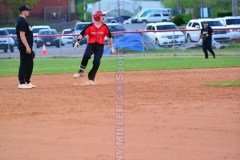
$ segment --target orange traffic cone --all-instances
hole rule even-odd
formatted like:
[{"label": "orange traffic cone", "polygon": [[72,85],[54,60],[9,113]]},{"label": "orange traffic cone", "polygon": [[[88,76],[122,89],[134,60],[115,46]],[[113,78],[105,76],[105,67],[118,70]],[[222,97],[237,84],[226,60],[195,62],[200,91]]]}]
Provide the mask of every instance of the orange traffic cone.
[{"label": "orange traffic cone", "polygon": [[46,46],[44,42],[42,50],[42,54],[44,57],[47,53]]}]

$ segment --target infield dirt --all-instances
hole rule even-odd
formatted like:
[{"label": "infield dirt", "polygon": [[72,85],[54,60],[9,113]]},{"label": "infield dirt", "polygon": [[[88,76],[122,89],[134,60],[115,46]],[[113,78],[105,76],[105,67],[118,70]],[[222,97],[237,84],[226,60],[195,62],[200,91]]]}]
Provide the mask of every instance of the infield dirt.
[{"label": "infield dirt", "polygon": [[[124,76],[124,132],[125,136],[124,155],[124,160],[240,160],[240,87],[212,87],[202,86],[203,83],[208,82],[240,79],[240,68],[220,68],[218,69],[199,69],[185,70],[126,72]],[[33,75],[32,81],[39,88],[28,90],[17,90],[17,77],[0,77],[0,160],[115,160],[115,108],[117,103],[116,96],[116,73],[110,73],[102,72],[97,75],[98,86],[76,87],[71,84],[78,82],[84,82],[86,78],[74,80],[70,74],[52,75]]]}]

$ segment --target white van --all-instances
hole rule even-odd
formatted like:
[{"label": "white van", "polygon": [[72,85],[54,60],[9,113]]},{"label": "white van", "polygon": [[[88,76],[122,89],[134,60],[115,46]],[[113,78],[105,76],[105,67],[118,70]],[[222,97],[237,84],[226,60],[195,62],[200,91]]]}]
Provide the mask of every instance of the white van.
[{"label": "white van", "polygon": [[230,28],[230,32],[232,36],[232,38],[240,38],[240,16],[226,16],[228,17],[217,18],[223,25],[229,28]]},{"label": "white van", "polygon": [[164,19],[170,19],[165,21],[169,21],[171,18],[171,9],[169,8],[149,8],[147,9],[143,9],[137,13],[135,17],[133,17],[132,22],[133,23],[139,23],[143,22],[142,20],[145,16],[145,18],[151,14],[152,15],[156,13],[157,15],[157,13],[161,13],[163,15],[161,16],[167,17]]}]

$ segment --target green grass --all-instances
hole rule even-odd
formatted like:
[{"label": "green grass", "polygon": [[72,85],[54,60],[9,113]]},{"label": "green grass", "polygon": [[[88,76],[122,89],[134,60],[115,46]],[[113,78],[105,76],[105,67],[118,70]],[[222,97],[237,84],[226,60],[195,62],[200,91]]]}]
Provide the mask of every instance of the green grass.
[{"label": "green grass", "polygon": [[[208,68],[215,68],[236,67],[240,67],[240,56],[220,56],[215,59],[210,58],[206,60],[202,56],[200,57],[194,56],[196,57],[172,57],[150,56],[142,56],[138,57],[125,57],[124,62],[124,70],[137,70],[135,71],[144,70],[166,70],[185,69]],[[79,58],[44,58],[42,59],[35,59],[34,74],[47,74],[68,73],[74,73],[79,67],[81,59]],[[17,75],[19,63],[19,59],[0,59],[0,76]],[[104,57],[101,62],[100,71],[117,71],[117,57],[107,58]],[[87,71],[88,71],[92,65],[92,61],[90,59]]]},{"label": "green grass", "polygon": [[212,82],[202,84],[205,86],[218,87],[234,87],[238,86],[239,88],[240,84],[240,80],[236,80],[232,81],[226,81]]}]

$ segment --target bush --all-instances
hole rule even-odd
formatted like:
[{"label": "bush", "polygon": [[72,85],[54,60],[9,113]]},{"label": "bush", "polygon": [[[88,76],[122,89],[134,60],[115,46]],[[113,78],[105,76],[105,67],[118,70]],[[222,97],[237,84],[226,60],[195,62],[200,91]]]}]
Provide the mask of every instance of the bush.
[{"label": "bush", "polygon": [[228,16],[232,16],[232,12],[219,12],[218,14],[217,12],[217,17],[223,17]]},{"label": "bush", "polygon": [[178,26],[183,25],[181,24],[185,24],[184,20],[182,15],[177,15],[173,18],[173,22]]},{"label": "bush", "polygon": [[190,14],[182,14],[184,22],[186,23],[184,24],[188,23],[191,19],[193,19],[192,15]]}]

